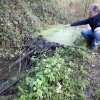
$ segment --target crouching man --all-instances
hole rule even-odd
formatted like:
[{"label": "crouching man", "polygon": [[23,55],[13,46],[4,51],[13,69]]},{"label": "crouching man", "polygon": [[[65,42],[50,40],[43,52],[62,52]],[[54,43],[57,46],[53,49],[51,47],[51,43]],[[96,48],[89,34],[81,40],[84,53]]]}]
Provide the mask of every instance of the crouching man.
[{"label": "crouching man", "polygon": [[74,22],[71,24],[69,24],[65,25],[66,28],[70,26],[74,26],[83,25],[89,24],[91,28],[92,29],[83,29],[81,32],[82,36],[84,37],[87,42],[87,44],[88,44],[90,49],[94,49],[99,47],[100,45],[100,10],[99,6],[95,5],[97,4],[92,4],[89,8],[89,18],[85,19],[81,21]]}]

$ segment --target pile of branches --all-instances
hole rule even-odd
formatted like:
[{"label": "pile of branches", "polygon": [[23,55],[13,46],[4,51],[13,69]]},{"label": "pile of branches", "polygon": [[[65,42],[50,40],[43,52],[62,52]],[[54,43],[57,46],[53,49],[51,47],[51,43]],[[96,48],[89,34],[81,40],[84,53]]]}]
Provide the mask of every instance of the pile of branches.
[{"label": "pile of branches", "polygon": [[46,56],[51,56],[53,55],[56,48],[59,47],[64,47],[64,46],[57,43],[51,42],[46,41],[41,35],[33,39],[28,39],[25,41],[25,45],[22,50],[22,53],[19,55],[15,57],[11,60],[5,64],[1,66],[0,67],[0,95],[10,94],[6,91],[10,91],[8,90],[12,87],[16,85],[15,84],[19,82],[29,71],[32,67],[35,67],[37,62],[32,60],[31,58],[34,56],[34,57],[39,59],[40,61],[44,52],[48,55]]}]

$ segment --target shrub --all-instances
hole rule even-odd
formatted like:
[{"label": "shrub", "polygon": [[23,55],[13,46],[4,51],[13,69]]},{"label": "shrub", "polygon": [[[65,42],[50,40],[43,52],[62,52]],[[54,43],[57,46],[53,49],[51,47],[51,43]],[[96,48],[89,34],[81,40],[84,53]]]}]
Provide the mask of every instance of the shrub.
[{"label": "shrub", "polygon": [[[83,53],[81,52],[80,54],[80,50],[76,48],[77,49],[72,49],[72,48],[68,50],[68,48],[64,49],[57,49],[55,55],[52,57],[46,57],[46,56],[38,63],[36,67],[32,69],[32,70],[24,80],[20,82],[20,85],[18,86],[19,90],[20,98],[19,100],[28,100],[26,99],[34,100],[32,99],[39,100],[43,99],[48,100],[66,100],[64,99],[71,100],[81,100],[85,99],[85,97],[84,88],[88,85],[88,81],[87,72],[85,69],[85,66],[81,64],[85,59],[81,59],[83,58]],[[79,60],[80,59],[79,63],[77,60]],[[76,56],[74,55],[72,54],[76,54]],[[82,49],[81,47],[80,49]]]}]

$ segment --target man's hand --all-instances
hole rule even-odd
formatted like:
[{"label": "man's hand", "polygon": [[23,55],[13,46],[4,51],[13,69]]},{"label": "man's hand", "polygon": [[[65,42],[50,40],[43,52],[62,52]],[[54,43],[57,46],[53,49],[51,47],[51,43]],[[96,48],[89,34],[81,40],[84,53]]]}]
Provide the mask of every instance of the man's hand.
[{"label": "man's hand", "polygon": [[68,25],[65,25],[65,29],[66,28],[70,27],[70,24],[66,24]]}]

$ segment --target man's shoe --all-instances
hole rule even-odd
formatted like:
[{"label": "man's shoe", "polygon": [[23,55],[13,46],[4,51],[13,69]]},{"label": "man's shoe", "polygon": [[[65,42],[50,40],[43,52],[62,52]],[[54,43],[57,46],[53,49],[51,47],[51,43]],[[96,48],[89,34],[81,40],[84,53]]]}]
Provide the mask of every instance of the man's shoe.
[{"label": "man's shoe", "polygon": [[88,48],[96,51],[98,50],[99,47],[100,49],[100,43],[99,41],[98,45],[94,46],[92,45]]}]

